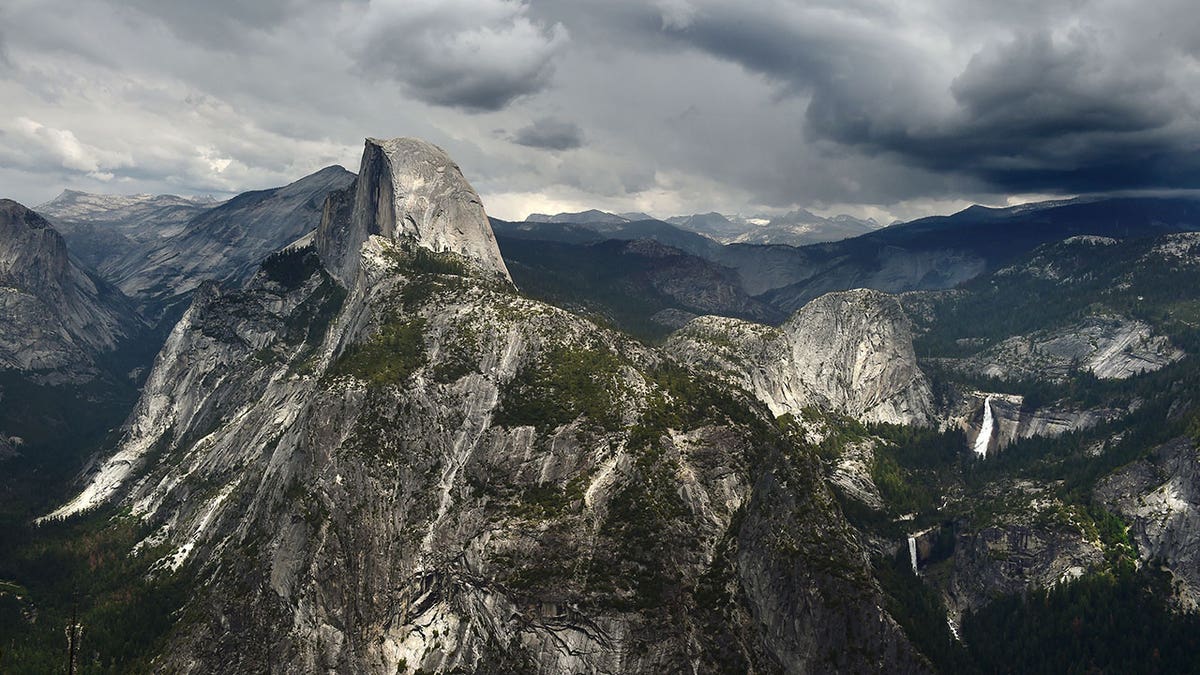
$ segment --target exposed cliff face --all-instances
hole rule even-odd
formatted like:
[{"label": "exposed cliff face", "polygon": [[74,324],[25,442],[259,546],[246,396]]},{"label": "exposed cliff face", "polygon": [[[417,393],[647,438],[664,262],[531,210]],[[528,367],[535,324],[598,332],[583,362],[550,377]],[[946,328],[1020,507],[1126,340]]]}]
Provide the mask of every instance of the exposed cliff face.
[{"label": "exposed cliff face", "polygon": [[1035,518],[1016,519],[989,525],[972,532],[958,535],[953,560],[947,576],[936,576],[934,584],[940,586],[952,619],[957,622],[966,611],[980,608],[998,596],[1022,593],[1035,588],[1047,588],[1076,579],[1088,572],[1100,569],[1104,561],[1104,552],[1099,542],[1089,541],[1074,523],[1049,521],[1044,517],[1037,519],[1047,510],[1031,503],[1029,511]]},{"label": "exposed cliff face", "polygon": [[[885,611],[862,548],[823,484],[816,458],[782,438],[761,406],[670,364],[661,354],[561,310],[516,296],[483,241],[470,240],[466,226],[409,236],[398,219],[390,232],[378,195],[400,195],[436,215],[439,195],[462,198],[419,171],[392,171],[389,186],[371,185],[330,199],[317,253],[302,249],[271,259],[248,286],[234,293],[207,286],[169,337],[116,453],[100,465],[80,496],[53,514],[59,518],[106,503],[128,506],[148,533],[142,551],[166,552],[158,567],[194,572],[200,590],[157,663],[182,671],[502,672],[865,671],[923,672],[924,664]],[[396,167],[408,160],[382,151],[397,144],[368,142],[367,154]]]},{"label": "exposed cliff face", "polygon": [[1064,380],[1074,368],[1085,370],[1102,379],[1125,379],[1140,373],[1154,371],[1183,357],[1184,353],[1163,336],[1154,334],[1150,326],[1142,322],[1115,316],[1092,316],[1068,326],[1009,338],[968,359],[951,363],[955,367],[971,373],[995,378],[1016,380],[1032,378],[1051,380]]},{"label": "exposed cliff face", "polygon": [[732,319],[709,317],[698,318],[672,337],[666,348],[683,361],[707,367],[752,392],[776,414],[799,413],[807,405],[835,411],[869,422],[927,424],[932,418],[931,388],[917,365],[909,322],[895,298],[881,292],[862,289],[824,295],[803,307],[778,329]]},{"label": "exposed cliff face", "polygon": [[111,351],[142,328],[133,310],[119,292],[82,269],[70,259],[64,239],[41,216],[10,200],[0,200],[0,305],[5,320],[0,323],[0,368],[22,371],[60,371],[54,379],[86,379],[94,374],[92,360],[98,353]]},{"label": "exposed cliff face", "polygon": [[1130,524],[1130,534],[1137,546],[1139,556],[1143,562],[1163,560],[1174,576],[1176,596],[1183,608],[1193,610],[1200,606],[1200,456],[1192,439],[1178,438],[1157,448],[1147,457],[1122,468],[1100,482],[1094,491],[1098,500],[1121,515]]},{"label": "exposed cliff face", "polygon": [[876,511],[884,510],[885,504],[878,487],[874,482],[872,475],[872,468],[875,461],[876,440],[871,438],[847,444],[838,457],[829,474],[829,481],[845,495]]},{"label": "exposed cliff face", "polygon": [[406,240],[434,252],[456,254],[489,273],[511,282],[480,199],[454,162],[438,147],[418,139],[400,138],[388,140],[367,139],[359,175],[351,187],[327,201],[316,239],[316,247],[323,261],[337,279],[348,286],[357,270],[359,249],[370,235],[379,235],[390,240]]},{"label": "exposed cliff face", "polygon": [[[1083,430],[1118,419],[1127,414],[1129,409],[1108,407],[1082,408],[1061,402],[1037,408],[1027,408],[1022,396],[1002,393],[970,392],[954,410],[945,413],[944,425],[963,428],[972,447],[985,442],[989,453],[1000,451],[1018,440],[1036,437],[1055,437],[1069,432]],[[979,435],[984,432],[985,404],[991,409],[993,423],[986,441],[981,441]]]},{"label": "exposed cliff face", "polygon": [[960,487],[952,488],[946,496],[949,508],[959,516],[912,533],[908,539],[891,544],[913,560],[922,580],[941,594],[952,622],[959,623],[964,613],[980,609],[998,597],[1052,587],[1105,567],[1105,549],[1085,508],[1064,503],[1055,492],[1056,486],[1028,480],[999,479],[980,489],[965,492]]}]

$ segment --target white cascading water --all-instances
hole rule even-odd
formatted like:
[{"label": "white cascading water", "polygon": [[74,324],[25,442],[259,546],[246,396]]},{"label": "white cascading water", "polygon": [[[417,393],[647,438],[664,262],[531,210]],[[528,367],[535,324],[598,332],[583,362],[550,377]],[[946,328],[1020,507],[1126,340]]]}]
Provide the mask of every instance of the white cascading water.
[{"label": "white cascading water", "polygon": [[992,398],[990,395],[985,399],[984,406],[984,416],[980,431],[974,443],[974,452],[981,458],[986,457],[994,426],[994,419],[991,404]]},{"label": "white cascading water", "polygon": [[919,573],[918,567],[916,539],[914,536],[909,536],[907,541],[911,564],[914,575]]}]

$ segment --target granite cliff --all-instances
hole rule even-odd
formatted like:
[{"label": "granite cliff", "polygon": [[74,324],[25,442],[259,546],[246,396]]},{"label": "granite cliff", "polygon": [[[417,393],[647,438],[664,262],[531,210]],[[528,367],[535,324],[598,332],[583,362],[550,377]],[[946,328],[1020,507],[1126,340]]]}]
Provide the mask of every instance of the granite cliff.
[{"label": "granite cliff", "polygon": [[925,672],[929,667],[886,610],[859,536],[844,520],[811,448],[783,432],[763,405],[620,334],[514,292],[475,194],[443,152],[421,141],[368,141],[357,184],[329,198],[315,236],[268,258],[248,284],[236,291],[206,284],[169,337],[114,453],[98,464],[79,495],[49,516],[54,520],[97,509],[114,509],[144,536],[134,555],[153,556],[158,575],[190,575],[197,589],[154,664],[168,670],[399,672],[662,672],[730,670],[764,672]]},{"label": "granite cliff", "polygon": [[917,365],[908,318],[895,298],[881,292],[863,289],[827,294],[808,303],[778,328],[718,317],[700,317],[676,333],[665,348],[682,361],[703,366],[746,389],[769,406],[776,415],[800,413],[807,406],[838,412],[863,421],[902,424],[927,424],[933,420],[933,405],[928,382]]}]

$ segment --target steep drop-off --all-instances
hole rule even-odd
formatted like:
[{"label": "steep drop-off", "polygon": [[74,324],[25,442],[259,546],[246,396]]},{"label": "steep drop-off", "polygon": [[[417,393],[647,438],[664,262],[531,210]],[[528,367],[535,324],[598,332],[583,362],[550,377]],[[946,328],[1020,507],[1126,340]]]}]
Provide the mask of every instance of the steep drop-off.
[{"label": "steep drop-off", "polygon": [[50,516],[55,519],[98,508],[124,507],[145,537],[135,554],[158,556],[157,574],[192,574],[197,590],[155,663],[177,671],[372,672],[789,672],[923,672],[927,667],[886,611],[865,550],[822,481],[816,457],[803,443],[785,436],[762,406],[617,333],[514,293],[474,194],[441,150],[419,141],[368,141],[357,185],[330,198],[313,247],[302,245],[271,257],[247,286],[234,292],[206,285],[167,341],[114,455],[99,464],[80,495]]},{"label": "steep drop-off", "polygon": [[775,414],[799,414],[807,405],[837,412],[868,422],[908,423],[923,424],[932,421],[933,407],[929,385],[916,363],[909,321],[896,299],[882,292],[862,289],[824,295],[801,308],[778,329],[734,319],[702,316],[675,334],[667,344],[667,350],[683,361],[705,367],[746,389],[769,406]]}]

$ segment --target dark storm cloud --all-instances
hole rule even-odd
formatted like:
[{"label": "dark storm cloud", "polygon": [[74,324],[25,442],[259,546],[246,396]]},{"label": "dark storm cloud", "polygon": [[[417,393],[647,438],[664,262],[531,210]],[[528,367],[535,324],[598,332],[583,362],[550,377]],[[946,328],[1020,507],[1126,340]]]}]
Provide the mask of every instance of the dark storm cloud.
[{"label": "dark storm cloud", "polygon": [[[803,3],[769,2],[747,6],[695,1],[679,21],[669,20],[665,11],[656,26],[650,9],[631,9],[620,16],[623,24],[735,63],[775,84],[780,96],[806,99],[805,128],[814,139],[827,139],[869,156],[889,155],[901,162],[982,179],[999,191],[1098,191],[1132,187],[1195,187],[1200,184],[1195,101],[1181,94],[1171,68],[1195,67],[1194,42],[1154,44],[1176,31],[1138,34],[1111,23],[1094,26],[1085,21],[1057,33],[1038,28],[1055,7],[1014,12],[1004,19],[1018,22],[976,48],[959,72],[943,73],[922,42],[890,32],[903,18],[881,5],[866,2],[849,11]],[[971,35],[975,20],[998,26],[997,16],[950,14],[943,29]],[[958,37],[931,31],[925,36],[934,42]],[[1057,9],[1079,10],[1081,3],[1070,3]],[[1099,19],[1121,18],[1119,10]]]},{"label": "dark storm cloud", "polygon": [[281,184],[334,161],[354,168],[363,136],[420,135],[447,148],[499,216],[589,208],[657,213],[845,208],[886,220],[953,208],[967,201],[1003,203],[1011,196],[1200,186],[1200,15],[1189,0],[1158,0],[1152,11],[1129,0],[1013,0],[1001,3],[926,0],[258,0],[4,0],[0,12],[0,162],[3,184],[46,199],[65,185],[108,191],[230,192]]},{"label": "dark storm cloud", "polygon": [[568,42],[567,30],[560,24],[547,25],[529,18],[524,5],[506,0],[451,0],[444,2],[415,1],[408,3],[372,4],[358,33],[362,43],[356,54],[362,70],[395,79],[420,100],[438,105],[476,111],[497,111],[521,97],[546,89],[553,73],[553,57]]},{"label": "dark storm cloud", "polygon": [[518,130],[512,137],[514,143],[529,147],[560,151],[578,148],[584,146],[584,136],[581,128],[575,123],[550,117],[541,118]]},{"label": "dark storm cloud", "polygon": [[880,124],[861,103],[850,103],[836,92],[818,92],[807,110],[807,121],[819,134],[848,145],[895,154],[939,171],[968,173],[982,178],[1003,190],[1086,192],[1135,187],[1195,187],[1200,176],[1192,145],[1196,139],[1195,106],[1176,94],[1173,83],[1148,64],[1115,60],[1096,36],[1083,34],[1059,39],[1044,32],[1035,32],[979,51],[948,89],[958,108],[942,118],[927,113],[906,125]]}]

